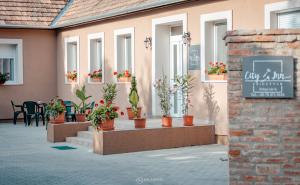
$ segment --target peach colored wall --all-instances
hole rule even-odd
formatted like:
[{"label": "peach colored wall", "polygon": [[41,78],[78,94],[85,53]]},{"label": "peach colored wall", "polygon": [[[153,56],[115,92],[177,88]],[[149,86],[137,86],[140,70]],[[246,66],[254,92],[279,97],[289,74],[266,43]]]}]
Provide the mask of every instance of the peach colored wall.
[{"label": "peach colored wall", "polygon": [[47,101],[57,94],[56,75],[56,30],[42,30],[20,29],[0,29],[0,38],[23,39],[23,85],[6,85],[0,87],[0,119],[9,119],[13,118],[13,114],[11,105],[9,100],[13,100],[16,104],[20,104],[24,101],[28,100],[32,100],[39,101],[37,100]]},{"label": "peach colored wall", "polygon": [[[58,63],[58,76],[57,80],[58,86],[58,95],[65,99],[77,101],[73,93],[76,85],[64,85],[64,38],[71,36],[80,36],[80,74],[81,72],[80,84],[86,84],[87,80],[88,67],[87,62],[87,38],[90,33],[105,32],[105,76],[106,82],[113,81],[114,58],[113,33],[115,29],[131,27],[135,27],[135,72],[138,82],[138,88],[141,100],[140,104],[147,113],[151,113],[151,65],[152,61],[151,54],[151,50],[145,49],[143,42],[146,36],[152,36],[152,19],[178,14],[187,13],[188,29],[191,33],[191,44],[200,44],[200,15],[203,14],[229,10],[233,10],[233,29],[262,29],[264,26],[264,4],[278,1],[280,0],[229,0],[225,1],[200,1],[176,7],[159,9],[108,21],[100,22],[84,26],[77,27],[58,31],[57,45]],[[216,133],[222,135],[228,135],[227,104],[227,83],[215,83],[216,99],[221,109],[217,119]],[[200,80],[200,71],[190,71],[190,74],[196,77],[197,84],[193,93],[193,104],[192,113],[198,118],[203,119],[207,119],[207,114],[206,107],[203,101],[203,84]],[[119,94],[117,102],[123,110],[129,105],[127,99],[130,84],[118,84]],[[87,84],[87,90],[88,94],[93,96],[95,100],[101,99],[101,85],[95,85]]]}]

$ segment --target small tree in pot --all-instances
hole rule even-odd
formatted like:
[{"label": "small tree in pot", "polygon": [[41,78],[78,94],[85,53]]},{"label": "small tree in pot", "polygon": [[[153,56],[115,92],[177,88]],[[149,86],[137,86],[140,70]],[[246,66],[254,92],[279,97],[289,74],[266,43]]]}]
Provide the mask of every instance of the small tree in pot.
[{"label": "small tree in pot", "polygon": [[76,121],[78,122],[82,122],[86,121],[86,111],[89,107],[87,103],[86,102],[90,97],[91,99],[91,96],[87,96],[86,93],[85,86],[83,86],[79,89],[77,89],[75,93],[78,98],[79,98],[81,102],[77,105],[78,104],[74,104],[75,109],[76,113]]},{"label": "small tree in pot", "polygon": [[1,73],[0,71],[0,85],[3,85],[8,79],[9,81],[9,73]]},{"label": "small tree in pot", "polygon": [[184,126],[193,126],[193,115],[189,115],[189,106],[191,106],[191,102],[190,100],[191,96],[191,92],[194,86],[193,82],[194,80],[194,78],[192,76],[188,75],[184,75],[182,76],[177,76],[175,79],[175,86],[174,88],[179,90],[182,94],[182,98],[183,110],[182,108],[183,114]]},{"label": "small tree in pot", "polygon": [[64,123],[65,117],[65,107],[61,101],[56,98],[54,98],[47,104],[45,113],[46,117],[50,118],[50,121],[48,122],[55,124],[59,124]]},{"label": "small tree in pot", "polygon": [[127,108],[128,119],[133,120],[131,119],[138,118],[141,116],[141,107],[138,107],[139,97],[137,89],[137,85],[136,78],[137,77],[133,76],[131,82],[131,86],[129,96],[129,102],[131,105],[132,106]]},{"label": "small tree in pot", "polygon": [[155,88],[158,96],[160,99],[160,105],[162,113],[162,126],[165,127],[172,127],[172,117],[170,116],[171,102],[170,104],[171,94],[173,93],[168,83],[167,76],[163,74],[163,76],[160,80],[159,78],[154,85]]}]

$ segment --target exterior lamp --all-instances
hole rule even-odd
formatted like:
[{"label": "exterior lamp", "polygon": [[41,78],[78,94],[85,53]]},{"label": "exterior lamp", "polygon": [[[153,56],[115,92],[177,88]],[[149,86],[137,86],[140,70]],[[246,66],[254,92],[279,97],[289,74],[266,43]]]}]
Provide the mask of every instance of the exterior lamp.
[{"label": "exterior lamp", "polygon": [[144,41],[145,47],[146,49],[150,48],[151,50],[152,46],[152,38],[150,37],[146,37]]},{"label": "exterior lamp", "polygon": [[190,32],[184,32],[183,36],[182,37],[182,38],[184,45],[188,45],[189,47],[190,44],[191,38],[190,34],[191,36]]}]

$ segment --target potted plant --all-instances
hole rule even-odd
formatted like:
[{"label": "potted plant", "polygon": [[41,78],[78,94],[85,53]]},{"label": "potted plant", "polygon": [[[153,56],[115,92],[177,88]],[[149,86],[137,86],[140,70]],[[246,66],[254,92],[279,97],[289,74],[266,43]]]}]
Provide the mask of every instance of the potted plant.
[{"label": "potted plant", "polygon": [[222,62],[218,63],[220,62],[210,62],[209,65],[208,72],[208,76],[209,80],[227,80],[227,73],[226,64],[225,64]]},{"label": "potted plant", "polygon": [[132,76],[130,72],[127,70],[125,70],[125,71],[121,73],[115,72],[114,71],[114,75],[116,75],[118,82],[130,82],[131,80],[131,76]]},{"label": "potted plant", "polygon": [[162,113],[162,126],[165,127],[172,127],[172,116],[171,118],[170,113],[171,105],[170,100],[172,92],[168,83],[167,76],[166,77],[163,73],[163,77],[160,79],[158,79],[154,85],[155,88],[158,96],[160,100],[160,105]]},{"label": "potted plant", "polygon": [[193,76],[188,75],[184,75],[182,76],[177,76],[175,79],[175,88],[181,91],[182,95],[183,110],[182,108],[183,114],[184,126],[193,126],[193,115],[189,115],[188,109],[189,111],[189,106],[191,106],[190,95],[191,97],[191,91],[194,86],[193,82],[194,78],[191,77]]},{"label": "potted plant", "polygon": [[45,113],[46,117],[50,118],[50,120],[49,122],[53,124],[60,124],[64,123],[65,119],[65,107],[61,101],[56,98],[54,98],[47,104]]},{"label": "potted plant", "polygon": [[141,107],[138,107],[139,97],[137,89],[136,77],[134,75],[131,80],[131,86],[129,96],[129,102],[131,105],[131,107],[128,107],[127,110],[128,118],[129,120],[133,120],[135,118],[139,118],[141,115]]},{"label": "potted plant", "polygon": [[102,69],[98,69],[100,70],[96,70],[88,74],[90,78],[93,82],[102,82]]},{"label": "potted plant", "polygon": [[[97,130],[103,130],[105,131],[114,130],[114,119],[119,117],[118,116],[118,108],[114,106],[113,105],[113,101],[117,95],[116,84],[106,84],[103,88],[103,99],[105,100],[100,100],[100,105],[96,107],[93,111],[89,116],[89,120],[91,120],[92,126]],[[121,116],[125,113],[121,112]]]},{"label": "potted plant", "polygon": [[83,86],[79,89],[77,89],[75,93],[78,98],[79,98],[81,102],[77,105],[78,104],[74,104],[76,115],[76,121],[79,122],[85,122],[86,120],[86,111],[89,107],[87,103],[85,102],[92,96],[87,96],[86,93],[85,86]]},{"label": "potted plant", "polygon": [[0,85],[3,85],[8,79],[9,81],[9,73],[0,73]]},{"label": "potted plant", "polygon": [[69,82],[76,82],[77,80],[77,71],[75,70],[73,71],[68,71],[66,75],[67,78]]}]

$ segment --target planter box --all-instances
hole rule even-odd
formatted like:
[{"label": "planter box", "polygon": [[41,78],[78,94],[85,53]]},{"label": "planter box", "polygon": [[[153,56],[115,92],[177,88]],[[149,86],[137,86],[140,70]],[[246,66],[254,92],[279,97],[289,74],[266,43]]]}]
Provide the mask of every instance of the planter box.
[{"label": "planter box", "polygon": [[214,125],[204,125],[202,126],[181,127],[163,128],[144,129],[130,130],[102,131],[98,132],[94,131],[93,138],[93,149],[95,153],[103,155],[133,152],[152,150],[164,149],[191,146],[212,144],[216,144],[215,136],[215,132]]},{"label": "planter box", "polygon": [[64,142],[66,141],[66,137],[72,137],[77,136],[77,132],[82,131],[87,131],[89,126],[91,126],[91,122],[87,121],[88,122],[67,122],[63,124],[54,124],[48,123],[47,134],[47,138],[48,142]]},{"label": "planter box", "polygon": [[227,80],[227,74],[219,74],[221,75],[213,74],[209,74],[208,77],[209,80],[213,80],[218,81],[223,80]]},{"label": "planter box", "polygon": [[120,77],[119,79],[118,77],[118,82],[131,82],[131,77]]}]

